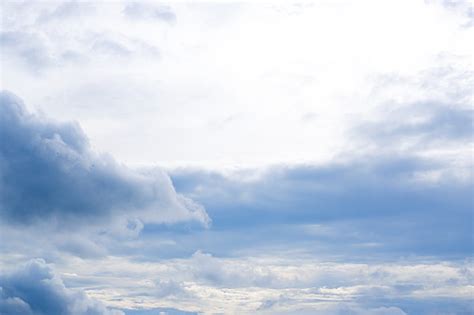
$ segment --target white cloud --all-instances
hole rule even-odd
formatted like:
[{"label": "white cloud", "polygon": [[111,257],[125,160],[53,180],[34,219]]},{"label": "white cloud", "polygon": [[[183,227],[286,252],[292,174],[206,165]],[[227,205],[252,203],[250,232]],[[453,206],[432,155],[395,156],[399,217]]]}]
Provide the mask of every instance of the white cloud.
[{"label": "white cloud", "polygon": [[276,313],[289,314],[303,312],[341,314],[345,312],[384,314],[384,311],[395,314],[409,313],[414,304],[425,305],[427,315],[432,307],[443,307],[442,301],[432,305],[426,302],[440,297],[450,300],[459,310],[468,305],[474,270],[468,262],[451,263],[447,262],[420,262],[407,260],[399,263],[364,263],[320,262],[310,257],[261,256],[257,257],[222,258],[198,252],[188,258],[141,262],[124,257],[108,257],[92,261],[64,257],[63,262],[58,264],[58,270],[75,270],[75,275],[63,273],[64,283],[86,288],[89,296],[99,298],[115,308],[130,309],[134,308],[147,309],[169,307],[188,311],[211,313]]},{"label": "white cloud", "polygon": [[[14,19],[6,21],[5,32],[34,32],[44,39],[34,50],[48,43],[47,56],[56,56],[61,59],[61,67],[47,67],[39,77],[18,68],[15,62],[4,62],[4,72],[10,79],[1,86],[26,97],[27,102],[39,106],[57,118],[78,119],[90,136],[93,144],[132,164],[162,163],[167,165],[189,163],[217,166],[239,164],[249,165],[285,162],[326,160],[352,144],[345,132],[360,121],[375,115],[374,111],[394,99],[416,101],[424,100],[426,95],[450,94],[451,86],[437,84],[440,78],[436,74],[422,82],[417,82],[418,74],[442,67],[453,68],[452,76],[460,76],[469,66],[470,48],[468,44],[472,29],[463,27],[465,16],[458,10],[441,4],[418,1],[400,1],[389,4],[372,1],[363,1],[356,4],[345,3],[291,4],[284,3],[196,4],[176,3],[154,6],[148,3],[99,3],[93,6],[80,3],[74,5],[36,4],[28,10],[21,6],[9,5],[4,8]],[[397,82],[390,83],[374,95],[382,76],[392,76],[406,78],[403,88],[397,88]],[[319,119],[302,124],[300,119],[309,113]],[[61,57],[72,53],[79,57],[70,63]],[[127,18],[126,11],[135,16],[152,15],[158,18]],[[176,16],[176,23],[155,23],[172,16]],[[46,14],[55,15],[54,19],[42,21],[37,18]],[[224,122],[217,133],[214,122]],[[241,117],[230,122],[227,117]],[[118,51],[128,53],[124,59]],[[450,96],[448,103],[458,96]],[[99,41],[96,34],[103,34]]]}]

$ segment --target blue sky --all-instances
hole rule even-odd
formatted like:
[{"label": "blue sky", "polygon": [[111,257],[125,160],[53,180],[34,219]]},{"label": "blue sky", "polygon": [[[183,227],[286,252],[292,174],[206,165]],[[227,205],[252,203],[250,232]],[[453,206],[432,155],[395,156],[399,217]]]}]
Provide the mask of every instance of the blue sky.
[{"label": "blue sky", "polygon": [[472,4],[468,2],[426,1],[211,2],[53,1],[7,1],[1,5],[0,59],[0,314],[102,314],[472,314],[474,289],[473,246],[473,168],[472,49]]}]

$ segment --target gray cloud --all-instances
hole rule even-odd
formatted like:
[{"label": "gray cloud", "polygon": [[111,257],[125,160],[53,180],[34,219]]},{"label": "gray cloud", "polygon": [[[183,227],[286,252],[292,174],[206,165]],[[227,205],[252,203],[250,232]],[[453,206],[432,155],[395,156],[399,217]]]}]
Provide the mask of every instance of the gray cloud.
[{"label": "gray cloud", "polygon": [[44,117],[28,113],[21,100],[9,93],[5,92],[0,95],[0,215],[9,222],[26,224],[39,220],[56,219],[61,225],[72,221],[76,227],[82,221],[93,222],[110,221],[110,216],[114,214],[114,220],[122,220],[124,226],[129,226],[129,222],[173,222],[187,220],[195,220],[205,224],[209,224],[209,219],[204,209],[199,205],[175,192],[172,182],[164,172],[157,170],[138,172],[116,162],[111,156],[97,154],[91,149],[87,139],[77,123],[63,123],[55,122]]},{"label": "gray cloud", "polygon": [[441,141],[466,141],[472,140],[473,133],[474,111],[468,108],[461,108],[438,103],[417,103],[392,110],[379,121],[362,123],[356,130],[363,136],[381,145],[386,144],[391,146],[404,140],[413,139],[419,148],[420,145],[426,146]]},{"label": "gray cloud", "polygon": [[43,259],[36,259],[29,262],[20,268],[8,274],[4,274],[0,276],[0,313],[6,315],[48,315],[53,314],[76,315],[117,315],[124,314],[123,312],[106,308],[101,302],[90,298],[82,291],[74,291],[66,287],[60,277],[51,266],[47,265]]},{"label": "gray cloud", "polygon": [[[255,170],[247,170],[240,173],[227,175],[217,172],[193,169],[178,169],[170,172],[177,191],[203,204],[213,219],[213,230],[178,234],[174,239],[183,246],[193,246],[198,238],[200,249],[223,255],[236,252],[272,248],[288,249],[297,247],[321,255],[350,254],[354,260],[370,253],[372,258],[381,257],[385,259],[399,255],[432,255],[448,257],[463,257],[470,252],[472,245],[472,199],[471,194],[472,172],[457,165],[455,173],[445,162],[432,159],[423,159],[413,156],[394,156],[369,156],[344,162],[314,165],[275,166],[259,173]],[[148,230],[148,233],[167,234]]]}]

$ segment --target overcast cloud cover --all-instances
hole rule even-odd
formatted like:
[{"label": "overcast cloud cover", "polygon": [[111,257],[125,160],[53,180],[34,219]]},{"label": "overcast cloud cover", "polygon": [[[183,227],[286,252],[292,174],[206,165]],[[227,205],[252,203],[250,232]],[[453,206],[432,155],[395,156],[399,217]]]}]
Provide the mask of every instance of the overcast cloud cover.
[{"label": "overcast cloud cover", "polygon": [[283,314],[474,314],[473,222],[473,132],[472,3],[468,1],[329,1],[277,2],[6,1],[1,4],[0,60],[0,314]]}]

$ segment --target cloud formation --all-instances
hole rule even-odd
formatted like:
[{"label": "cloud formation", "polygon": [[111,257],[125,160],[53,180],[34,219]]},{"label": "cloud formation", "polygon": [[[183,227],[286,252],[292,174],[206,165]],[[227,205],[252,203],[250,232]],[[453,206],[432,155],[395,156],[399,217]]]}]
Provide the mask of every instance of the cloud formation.
[{"label": "cloud formation", "polygon": [[66,287],[60,277],[53,268],[40,259],[30,261],[23,266],[9,274],[4,274],[0,275],[0,313],[6,315],[48,315],[52,314],[75,315],[124,315],[122,311],[109,309],[100,302],[90,298],[83,291],[74,291]]},{"label": "cloud formation", "polygon": [[[93,144],[129,165],[162,165],[184,167],[170,172],[171,179],[159,169],[133,170],[94,150],[77,124],[56,122],[39,114],[30,114],[16,97],[5,93],[0,100],[0,267],[10,267],[38,256],[56,265],[64,282],[41,260],[34,260],[18,271],[1,276],[0,313],[68,312],[100,314],[108,310],[72,287],[79,289],[128,314],[186,313],[287,314],[471,314],[473,289],[472,248],[472,78],[471,63],[472,11],[467,4],[437,1],[330,3],[300,4],[159,3],[128,1],[84,2],[80,1],[14,2],[2,3],[2,71],[8,79],[1,86],[20,94],[53,116],[81,122]],[[216,171],[236,163],[245,169],[233,172]],[[39,305],[37,290],[46,292],[45,304]],[[207,213],[214,219],[212,229],[195,228],[210,222]]]},{"label": "cloud formation", "polygon": [[125,225],[137,226],[135,222],[156,223],[195,220],[207,226],[210,221],[203,207],[176,192],[168,176],[160,170],[153,170],[146,172],[134,171],[116,162],[111,156],[97,154],[92,150],[86,137],[77,123],[63,123],[55,122],[45,117],[29,113],[20,99],[8,92],[3,92],[0,96],[0,215],[9,222],[26,224],[39,220],[60,220],[62,225],[73,219],[76,226],[80,222],[99,222],[113,218],[123,220]]},{"label": "cloud formation", "polygon": [[468,261],[451,262],[447,261],[427,262],[400,258],[386,263],[376,263],[372,258],[365,262],[356,262],[320,260],[320,256],[308,256],[292,252],[279,252],[270,256],[267,251],[251,256],[217,257],[208,253],[198,251],[189,257],[154,261],[131,260],[126,257],[111,257],[91,264],[86,261],[74,262],[76,276],[66,279],[78,285],[94,287],[96,295],[102,297],[110,305],[126,309],[127,315],[131,309],[137,309],[138,313],[150,314],[157,313],[156,307],[167,307],[196,313],[283,314],[351,314],[351,310],[357,314],[384,314],[383,310],[401,313],[433,315],[437,311],[441,313],[465,314],[469,312],[474,270]]},{"label": "cloud formation", "polygon": [[[177,191],[203,204],[213,219],[214,230],[203,234],[217,234],[212,237],[203,235],[204,242],[200,242],[201,248],[227,254],[233,250],[248,250],[252,247],[279,246],[283,248],[294,248],[300,246],[306,250],[322,253],[334,254],[342,251],[356,256],[369,254],[387,258],[393,255],[428,255],[465,257],[472,247],[472,201],[470,184],[472,180],[471,163],[453,166],[448,162],[411,156],[366,156],[359,158],[320,165],[277,165],[264,170],[248,169],[228,174],[196,169],[177,169],[170,172]],[[183,234],[180,244],[192,239]]]}]

